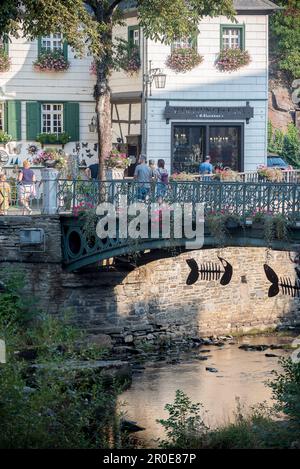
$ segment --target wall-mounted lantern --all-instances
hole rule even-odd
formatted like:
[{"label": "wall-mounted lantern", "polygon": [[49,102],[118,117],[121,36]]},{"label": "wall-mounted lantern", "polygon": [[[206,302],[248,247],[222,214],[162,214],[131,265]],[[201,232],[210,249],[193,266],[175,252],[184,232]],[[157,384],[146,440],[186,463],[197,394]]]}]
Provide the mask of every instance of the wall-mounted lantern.
[{"label": "wall-mounted lantern", "polygon": [[95,116],[93,116],[89,125],[89,132],[91,133],[95,133],[97,129],[97,121]]},{"label": "wall-mounted lantern", "polygon": [[167,75],[163,73],[163,70],[159,68],[152,68],[152,63],[153,62],[149,61],[149,73],[144,76],[144,80],[146,85],[149,85],[150,89],[150,97],[152,94],[152,85],[154,80],[155,87],[159,89],[164,89],[166,86],[166,81]]}]

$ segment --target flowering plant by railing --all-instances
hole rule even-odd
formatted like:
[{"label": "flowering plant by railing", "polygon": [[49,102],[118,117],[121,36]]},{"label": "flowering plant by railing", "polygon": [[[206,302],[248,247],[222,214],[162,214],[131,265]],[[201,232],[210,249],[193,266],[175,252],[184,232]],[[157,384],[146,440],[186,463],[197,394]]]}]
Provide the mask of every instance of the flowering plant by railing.
[{"label": "flowering plant by railing", "polygon": [[1,130],[0,133],[0,144],[4,144],[4,145],[11,141],[12,140],[12,136],[7,133],[6,132]]},{"label": "flowering plant by railing", "polygon": [[127,154],[119,152],[117,149],[113,149],[110,154],[105,160],[105,165],[107,169],[116,168],[122,169],[126,169],[130,164],[130,160],[127,156]]},{"label": "flowering plant by railing", "polygon": [[63,52],[58,50],[50,51],[46,50],[41,52],[37,60],[33,64],[35,70],[42,72],[62,72],[68,70],[70,66],[70,62],[64,57]]},{"label": "flowering plant by railing", "polygon": [[95,205],[91,202],[81,201],[79,204],[73,207],[73,215],[76,217],[78,217],[86,214],[88,211],[93,210],[95,209]]},{"label": "flowering plant by railing", "polygon": [[194,48],[190,47],[184,48],[176,48],[168,57],[166,61],[166,66],[171,69],[178,73],[184,73],[189,71],[193,69],[202,63],[203,58]]},{"label": "flowering plant by railing", "polygon": [[175,181],[173,182],[180,181],[191,181],[195,180],[195,175],[190,173],[182,172],[180,173],[174,173],[169,177],[170,181]]},{"label": "flowering plant by railing", "polygon": [[11,61],[6,51],[2,48],[0,48],[0,72],[5,72],[9,71],[11,63]]},{"label": "flowering plant by railing", "polygon": [[239,181],[242,179],[241,178],[238,172],[230,169],[231,168],[225,168],[227,169],[218,170],[214,176],[213,179],[218,180],[225,182],[230,182]]},{"label": "flowering plant by railing", "polygon": [[257,171],[260,178],[272,182],[281,182],[284,178],[282,170],[277,168],[269,168],[266,166],[260,166]]},{"label": "flowering plant by railing", "polygon": [[238,70],[238,69],[247,65],[251,62],[251,58],[249,52],[245,50],[245,51],[238,48],[229,49],[231,48],[222,50],[217,60],[216,64],[219,69],[224,72],[229,71],[229,72]]},{"label": "flowering plant by railing", "polygon": [[38,155],[33,161],[34,165],[39,165],[50,168],[55,168],[60,170],[64,169],[67,165],[67,161],[66,156],[63,152],[47,150],[48,151],[41,151]]}]

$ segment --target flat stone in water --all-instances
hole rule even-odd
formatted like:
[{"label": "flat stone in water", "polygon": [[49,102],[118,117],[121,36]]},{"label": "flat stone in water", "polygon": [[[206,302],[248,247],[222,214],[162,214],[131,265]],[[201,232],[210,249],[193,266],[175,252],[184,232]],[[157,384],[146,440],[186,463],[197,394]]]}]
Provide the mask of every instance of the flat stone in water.
[{"label": "flat stone in water", "polygon": [[210,367],[206,367],[206,371],[208,371],[212,373],[218,373],[218,370],[215,368]]}]

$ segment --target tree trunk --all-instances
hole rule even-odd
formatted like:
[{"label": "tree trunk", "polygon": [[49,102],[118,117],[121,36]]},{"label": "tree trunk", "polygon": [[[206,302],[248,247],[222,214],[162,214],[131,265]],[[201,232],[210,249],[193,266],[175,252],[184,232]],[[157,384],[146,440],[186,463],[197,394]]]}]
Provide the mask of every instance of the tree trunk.
[{"label": "tree trunk", "polygon": [[105,159],[110,153],[112,148],[111,111],[111,93],[108,84],[108,78],[100,76],[97,80],[96,91],[95,95],[96,103],[97,128],[98,136],[98,150],[99,170],[98,177],[102,182],[105,178]]}]

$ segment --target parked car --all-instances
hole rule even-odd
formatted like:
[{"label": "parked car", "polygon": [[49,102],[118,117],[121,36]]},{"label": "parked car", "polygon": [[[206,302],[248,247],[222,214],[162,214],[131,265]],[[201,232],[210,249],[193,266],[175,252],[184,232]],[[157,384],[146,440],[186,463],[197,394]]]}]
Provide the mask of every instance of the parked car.
[{"label": "parked car", "polygon": [[273,154],[269,154],[267,158],[267,166],[271,168],[277,168],[285,171],[292,170],[293,170],[293,167],[286,162],[281,156]]}]

